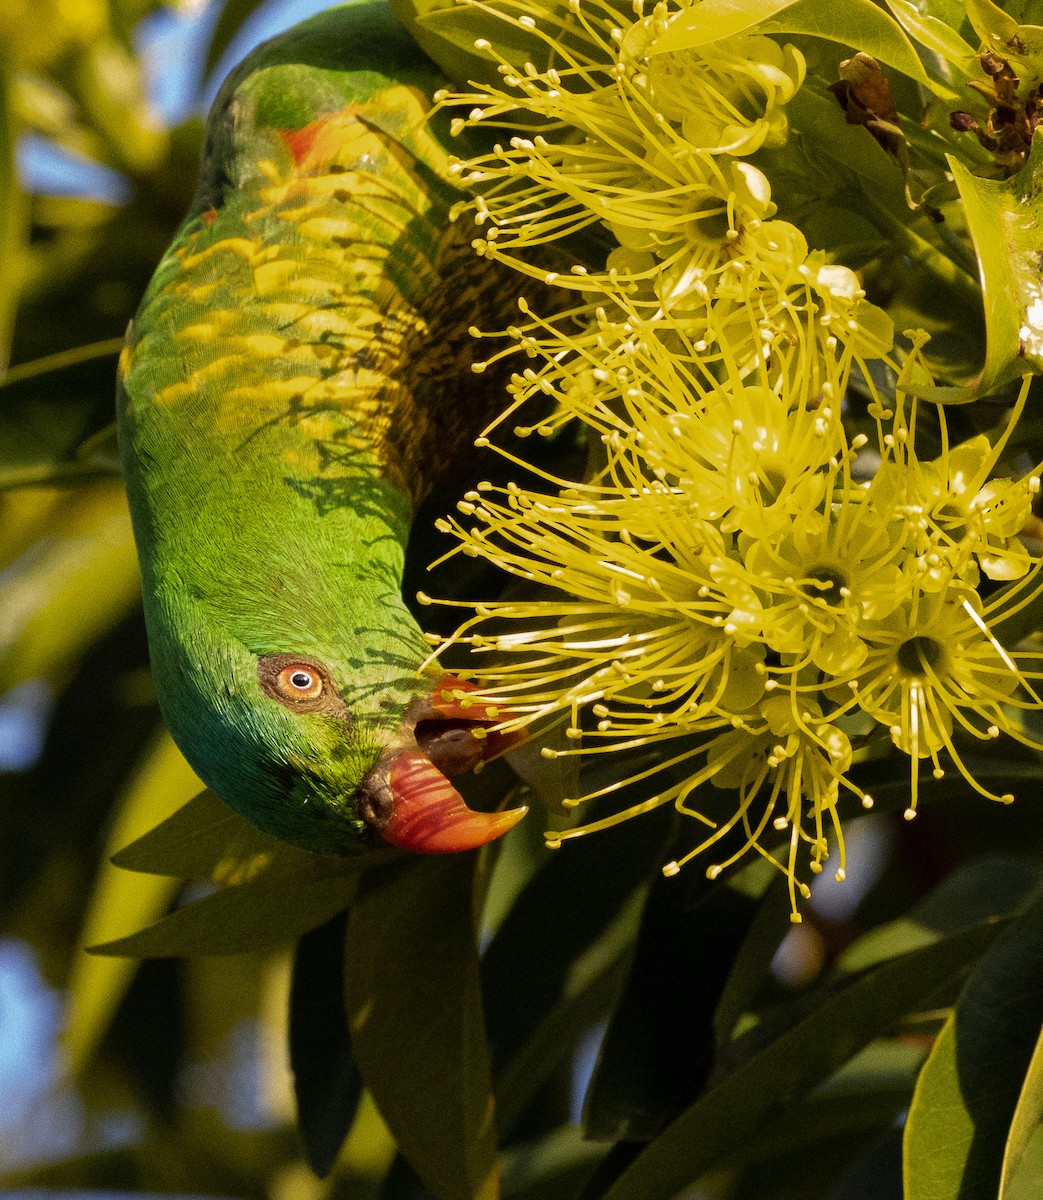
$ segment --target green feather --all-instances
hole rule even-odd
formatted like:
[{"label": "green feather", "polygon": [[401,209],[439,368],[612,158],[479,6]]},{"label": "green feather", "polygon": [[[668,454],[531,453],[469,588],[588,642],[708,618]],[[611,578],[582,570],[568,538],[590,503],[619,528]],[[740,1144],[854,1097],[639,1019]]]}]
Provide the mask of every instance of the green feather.
[{"label": "green feather", "polygon": [[[225,82],[211,114],[197,200],[150,286],[130,331],[122,363],[118,413],[121,452],[140,555],[150,647],[163,715],[189,763],[216,794],[266,830],[309,849],[344,852],[367,841],[357,786],[389,744],[408,707],[432,685],[417,676],[426,646],[400,595],[404,550],[413,510],[486,417],[471,368],[471,345],[460,314],[474,313],[492,290],[448,211],[458,195],[446,181],[445,131],[424,121],[430,95],[443,82],[382,4],[357,4],[323,14],[260,48]],[[264,655],[290,655],[322,664],[337,692],[316,711],[275,700],[262,684]]]}]

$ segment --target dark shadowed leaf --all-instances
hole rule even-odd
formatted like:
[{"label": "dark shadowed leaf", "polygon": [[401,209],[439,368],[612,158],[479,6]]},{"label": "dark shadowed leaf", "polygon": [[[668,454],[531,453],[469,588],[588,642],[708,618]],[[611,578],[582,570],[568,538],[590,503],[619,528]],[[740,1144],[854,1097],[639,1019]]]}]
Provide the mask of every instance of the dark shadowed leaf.
[{"label": "dark shadowed leaf", "polygon": [[362,1082],[353,1058],[345,1010],[343,984],[346,914],[340,914],[300,938],[294,957],[289,1016],[289,1050],[297,1105],[298,1125],[310,1167],[321,1177],[329,1175],[356,1113],[362,1092]]},{"label": "dark shadowed leaf", "polygon": [[345,954],[345,993],[354,1054],[363,1078],[405,1156],[424,1183],[442,1200],[495,1200],[499,1192],[490,1072],[481,1009],[473,910],[474,855],[466,855],[415,857],[366,874],[348,918]]},{"label": "dark shadowed leaf", "polygon": [[[772,961],[779,946],[791,925],[789,904],[785,892],[787,880],[774,875],[774,882],[769,887],[748,928],[720,997],[714,1016],[715,1037],[719,1050],[730,1042],[743,1015],[749,1011],[770,975]],[[742,874],[753,876],[751,883],[758,878],[755,868],[747,867]]]},{"label": "dark shadowed leaf", "polygon": [[184,906],[150,927],[106,943],[88,947],[92,954],[143,957],[235,954],[280,945],[325,922],[350,904],[357,882],[357,875],[333,866],[327,875],[288,879],[282,875],[273,880],[263,873],[240,885],[221,889]]},{"label": "dark shadowed leaf", "polygon": [[830,1075],[870,1041],[885,1032],[900,1017],[956,977],[994,938],[1002,924],[991,920],[885,963],[829,996],[810,1013],[712,1087],[643,1151],[605,1193],[605,1200],[668,1200],[681,1188],[695,1181],[721,1158],[734,1152],[769,1119]]},{"label": "dark shadowed leaf", "polygon": [[566,989],[579,961],[595,946],[623,910],[669,856],[667,850],[673,815],[661,810],[638,821],[605,830],[596,837],[577,839],[550,853],[520,895],[487,948],[481,964],[493,1065],[499,1073],[519,1053]]},{"label": "dark shadowed leaf", "polygon": [[605,1017],[620,981],[632,941],[636,935],[644,891],[657,869],[667,859],[674,814],[661,810],[638,821],[602,831],[595,837],[577,839],[550,853],[518,897],[487,948],[482,961],[482,980],[502,1132],[505,1138],[543,1083],[568,1060],[581,1036]]},{"label": "dark shadowed leaf", "polygon": [[[725,983],[764,893],[777,873],[760,858],[723,887],[708,880],[702,871],[683,872],[679,878],[656,878],[646,901],[629,979],[610,1020],[584,1107],[584,1125],[588,1137],[612,1140],[649,1140],[697,1096],[709,1073],[714,1047],[714,1014]],[[782,896],[774,896],[783,918],[788,919]]]},{"label": "dark shadowed leaf", "polygon": [[120,341],[112,340],[85,346],[13,368],[0,384],[0,487],[71,481],[113,473],[115,464],[79,453],[84,442],[112,423],[114,411],[112,390]]}]

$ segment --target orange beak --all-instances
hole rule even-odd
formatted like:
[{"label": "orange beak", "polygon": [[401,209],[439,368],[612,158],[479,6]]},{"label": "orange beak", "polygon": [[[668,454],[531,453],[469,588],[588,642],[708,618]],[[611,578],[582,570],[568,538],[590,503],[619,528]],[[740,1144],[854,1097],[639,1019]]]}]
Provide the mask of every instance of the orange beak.
[{"label": "orange beak", "polygon": [[516,825],[528,811],[525,807],[492,813],[472,811],[448,780],[524,741],[524,734],[482,733],[501,717],[480,701],[467,704],[453,693],[473,691],[475,687],[447,674],[437,683],[430,696],[414,704],[406,714],[396,744],[385,753],[363,782],[364,808],[383,839],[396,847],[419,853],[445,854],[476,848],[498,838]]}]

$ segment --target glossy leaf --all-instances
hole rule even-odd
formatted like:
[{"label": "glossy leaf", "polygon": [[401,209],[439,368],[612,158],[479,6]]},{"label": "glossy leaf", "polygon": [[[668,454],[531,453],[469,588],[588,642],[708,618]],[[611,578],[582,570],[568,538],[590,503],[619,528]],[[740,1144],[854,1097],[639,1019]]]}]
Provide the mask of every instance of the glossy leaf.
[{"label": "glossy leaf", "polygon": [[345,947],[345,994],[354,1055],[364,1080],[403,1153],[422,1180],[442,1200],[495,1200],[499,1193],[490,1070],[482,1018],[472,901],[474,855],[414,857],[366,875],[349,916]]},{"label": "glossy leaf", "polygon": [[[1043,899],[1038,899],[1028,911],[1004,931],[976,968],[938,1038],[920,1076],[907,1121],[905,1137],[905,1173],[907,1200],[991,1200],[999,1192],[1007,1136],[1043,1022],[1043,994],[1038,983],[1043,975]],[[945,1154],[938,1154],[938,1145],[945,1145]]]},{"label": "glossy leaf", "polygon": [[962,864],[905,915],[872,928],[845,950],[837,960],[835,971],[842,974],[855,974],[934,942],[942,936],[991,919],[1018,916],[1039,884],[1041,872],[1037,864],[1027,859],[993,856],[984,856]]},{"label": "glossy leaf", "polygon": [[976,53],[975,48],[969,45],[952,26],[912,0],[886,0],[888,7],[903,27],[918,43],[941,57],[949,64],[962,68],[972,61]]},{"label": "glossy leaf", "polygon": [[1038,193],[1043,175],[1043,151],[1037,141],[1023,170],[1011,179],[1003,182],[976,177],[952,155],[948,161],[962,200],[968,227],[978,257],[987,332],[986,358],[978,381],[962,399],[987,395],[1030,370],[1043,371],[1043,286],[1040,281],[1039,259],[1043,249],[1043,202]]},{"label": "glossy leaf", "polygon": [[1037,1136],[1043,1126],[1043,1031],[1042,1029],[1031,1057],[1011,1123],[1003,1157],[998,1200],[1006,1200],[1028,1156],[1033,1138]]},{"label": "glossy leaf", "polygon": [[456,6],[447,0],[391,0],[392,8],[423,50],[453,82],[461,85],[471,82],[502,84],[497,57],[475,48],[476,39],[486,39],[504,59],[519,66],[530,60],[538,65],[548,59],[548,47],[538,35],[477,6]]},{"label": "glossy leaf", "polygon": [[829,0],[704,0],[696,7],[681,11],[670,20],[669,30],[656,41],[655,54],[669,54],[701,46],[756,29],[757,33],[774,35],[794,33],[821,37],[867,53],[934,90],[948,91],[929,79],[910,40],[895,20],[870,0],[849,0],[840,8]]},{"label": "glossy leaf", "polygon": [[887,1030],[898,1018],[957,976],[994,938],[1000,925],[989,921],[885,963],[829,996],[804,1018],[741,1065],[702,1096],[642,1152],[605,1193],[604,1200],[625,1200],[638,1195],[644,1200],[667,1200],[683,1187],[695,1181],[723,1156],[733,1152],[783,1106],[799,1098],[836,1070],[860,1048]]}]

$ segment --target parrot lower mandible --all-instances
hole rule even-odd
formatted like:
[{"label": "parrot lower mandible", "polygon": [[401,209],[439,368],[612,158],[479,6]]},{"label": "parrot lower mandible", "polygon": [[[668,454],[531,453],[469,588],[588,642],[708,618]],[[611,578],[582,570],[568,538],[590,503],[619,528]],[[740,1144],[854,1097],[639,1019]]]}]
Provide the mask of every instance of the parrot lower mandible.
[{"label": "parrot lower mandible", "polygon": [[401,595],[404,550],[414,509],[492,415],[495,397],[471,370],[470,325],[504,294],[448,213],[459,195],[447,181],[445,139],[427,120],[431,94],[444,82],[383,4],[361,3],[326,12],[257,49],[226,81],[210,114],[196,199],[132,321],[120,365],[117,432],[142,571],[148,637],[159,702],[170,732],[197,774],[222,799],[265,831],[314,852],[346,853],[381,839],[406,849],[439,854],[483,845],[514,825],[525,809],[487,814],[469,810],[449,779],[506,747],[484,707],[460,699],[467,686],[453,676],[420,674],[429,650]]}]

